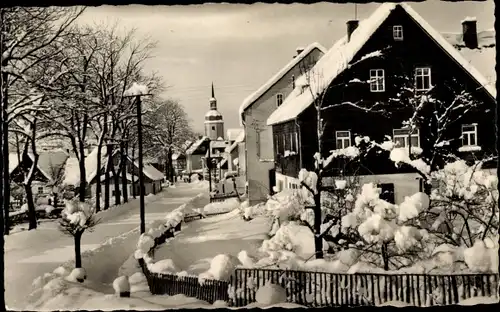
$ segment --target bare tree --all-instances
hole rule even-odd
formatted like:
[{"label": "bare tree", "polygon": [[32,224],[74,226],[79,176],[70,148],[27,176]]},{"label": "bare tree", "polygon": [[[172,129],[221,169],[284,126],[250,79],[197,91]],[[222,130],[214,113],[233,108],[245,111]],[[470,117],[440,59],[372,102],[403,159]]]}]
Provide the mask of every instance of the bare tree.
[{"label": "bare tree", "polygon": [[153,104],[150,111],[146,116],[145,121],[147,125],[146,130],[152,146],[152,150],[154,154],[159,155],[165,160],[166,170],[165,174],[170,181],[174,183],[174,170],[172,162],[172,154],[182,150],[182,145],[194,135],[189,123],[188,117],[183,108],[178,101],[171,99],[166,99]]},{"label": "bare tree", "polygon": [[[39,84],[36,75],[31,75],[41,63],[51,60],[60,54],[59,43],[67,36],[70,26],[83,13],[84,8],[32,7],[15,7],[11,8],[0,8],[0,38],[1,70],[0,81],[1,123],[0,127],[2,152],[2,162],[1,166],[2,176],[2,202],[4,209],[5,234],[9,234],[9,215],[8,210],[10,198],[9,183],[9,157],[8,134],[10,121],[26,113],[37,109],[36,105],[33,105],[33,98],[32,87]],[[64,71],[56,70],[51,72],[53,76],[46,83],[50,85],[61,77]],[[18,92],[20,85],[24,85],[24,92]]]}]

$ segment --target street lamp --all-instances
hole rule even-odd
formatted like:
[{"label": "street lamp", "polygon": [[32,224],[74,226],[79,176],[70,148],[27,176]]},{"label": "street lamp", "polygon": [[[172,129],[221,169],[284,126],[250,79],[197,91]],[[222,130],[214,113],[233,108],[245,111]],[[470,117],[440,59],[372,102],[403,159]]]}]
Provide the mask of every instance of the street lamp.
[{"label": "street lamp", "polygon": [[142,119],[141,121],[142,105],[141,96],[145,96],[150,95],[147,86],[133,83],[132,87],[126,90],[123,95],[125,97],[135,97],[136,104],[138,137],[138,146],[139,162],[138,166],[139,174],[139,183],[140,189],[139,193],[140,197],[140,232],[141,234],[145,233],[145,214],[144,183],[143,160],[142,131]]}]

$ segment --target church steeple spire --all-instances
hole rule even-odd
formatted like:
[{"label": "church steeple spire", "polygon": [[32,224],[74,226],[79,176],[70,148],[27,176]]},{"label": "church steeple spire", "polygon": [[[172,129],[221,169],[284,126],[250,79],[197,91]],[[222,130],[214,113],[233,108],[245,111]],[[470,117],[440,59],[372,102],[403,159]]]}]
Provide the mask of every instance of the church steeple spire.
[{"label": "church steeple spire", "polygon": [[212,110],[216,110],[217,108],[217,101],[215,97],[214,86],[212,81],[211,90],[211,97],[209,103],[210,101],[210,109]]}]

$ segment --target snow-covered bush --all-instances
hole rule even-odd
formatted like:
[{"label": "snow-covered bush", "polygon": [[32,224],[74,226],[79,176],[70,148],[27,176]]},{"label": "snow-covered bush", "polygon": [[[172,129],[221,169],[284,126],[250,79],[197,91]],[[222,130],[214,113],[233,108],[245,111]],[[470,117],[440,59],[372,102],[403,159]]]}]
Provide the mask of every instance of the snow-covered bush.
[{"label": "snow-covered bush", "polygon": [[59,229],[65,234],[73,236],[75,245],[75,268],[81,268],[81,252],[80,254],[81,237],[86,230],[91,230],[99,221],[95,215],[95,209],[86,202],[81,202],[75,199],[64,202],[66,206],[61,213],[61,218],[59,221]]},{"label": "snow-covered bush", "polygon": [[150,250],[154,247],[155,242],[153,237],[147,234],[144,233],[140,235],[137,245],[137,249],[135,253],[135,258],[138,259],[144,258],[144,255],[148,254]]},{"label": "snow-covered bush", "polygon": [[203,211],[204,215],[219,213],[223,213],[233,211],[234,209],[238,209],[240,207],[240,203],[238,199],[236,198],[230,198],[220,202],[213,202],[208,204],[204,206]]},{"label": "snow-covered bush", "polygon": [[[368,255],[372,255],[370,261],[381,264],[387,270],[394,265],[390,258],[397,258],[398,263],[409,264],[415,257],[409,256],[425,249],[425,241],[428,235],[426,231],[411,224],[412,219],[418,216],[419,212],[429,209],[429,199],[425,193],[419,193],[406,197],[402,205],[395,205],[379,198],[380,190],[372,183],[363,185],[361,193],[357,197],[353,211],[343,217],[341,230],[349,239],[346,244],[364,251]],[[374,256],[378,254],[382,257]]]},{"label": "snow-covered bush", "polygon": [[68,275],[67,280],[82,282],[87,278],[85,269],[81,268],[76,268],[72,270],[72,272]]},{"label": "snow-covered bush", "polygon": [[[292,251],[300,257],[304,259],[308,259],[315,254],[314,239],[314,235],[308,227],[298,224],[297,222],[291,221],[291,222],[284,224],[280,227],[272,238],[263,242],[260,250],[267,253],[275,251]],[[328,247],[327,246],[326,242],[324,242],[324,248]]]},{"label": "snow-covered bush", "polygon": [[153,273],[176,274],[175,273],[179,271],[178,267],[175,264],[172,259],[165,259],[152,263],[148,263],[147,265],[149,270]]},{"label": "snow-covered bush", "polygon": [[115,290],[115,294],[120,296],[121,297],[130,297],[130,285],[129,280],[127,276],[118,276],[113,282],[113,289]]},{"label": "snow-covered bush", "polygon": [[275,218],[279,219],[280,222],[284,222],[290,220],[298,220],[304,209],[304,205],[301,197],[299,193],[293,190],[286,189],[276,194],[267,200],[266,204],[266,208],[269,215]]},{"label": "snow-covered bush", "polygon": [[464,250],[464,259],[469,269],[475,272],[491,272],[498,273],[498,267],[499,263],[498,252],[499,245],[498,244],[498,235],[495,240],[491,239],[481,240],[477,240],[472,247],[468,248]]},{"label": "snow-covered bush", "polygon": [[423,223],[428,223],[428,230],[434,234],[442,243],[448,243],[458,246],[464,244],[470,248],[476,240],[482,240],[497,234],[499,224],[498,215],[498,176],[481,169],[481,161],[472,166],[468,166],[465,161],[460,160],[445,165],[442,170],[433,172],[432,176],[435,186],[431,194],[431,208]]},{"label": "snow-covered bush", "polygon": [[271,282],[267,282],[265,285],[260,287],[257,291],[255,297],[257,303],[262,304],[269,305],[281,303],[286,302],[287,297],[285,289],[279,285],[273,284]]},{"label": "snow-covered bush", "polygon": [[199,279],[200,284],[203,284],[205,279],[229,280],[229,279],[233,274],[237,266],[241,264],[238,258],[232,255],[228,254],[219,254],[212,259],[210,263],[210,267],[207,271],[200,274]]}]

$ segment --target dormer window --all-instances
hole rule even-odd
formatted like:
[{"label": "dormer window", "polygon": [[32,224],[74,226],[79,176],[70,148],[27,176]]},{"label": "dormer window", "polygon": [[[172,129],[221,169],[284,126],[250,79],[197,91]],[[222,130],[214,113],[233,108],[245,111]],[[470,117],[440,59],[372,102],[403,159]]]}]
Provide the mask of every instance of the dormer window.
[{"label": "dormer window", "polygon": [[415,87],[416,91],[426,91],[430,90],[432,86],[431,81],[431,68],[429,67],[417,67],[415,70]]},{"label": "dormer window", "polygon": [[395,41],[402,41],[403,39],[403,26],[401,25],[394,25],[393,28],[393,37]]},{"label": "dormer window", "polygon": [[276,104],[278,108],[283,102],[283,95],[282,93],[278,93],[277,95],[276,93]]},{"label": "dormer window", "polygon": [[384,92],[385,90],[385,77],[384,70],[382,69],[371,69],[370,72],[370,91],[373,92]]},{"label": "dormer window", "polygon": [[477,146],[477,124],[463,124],[462,127],[462,146]]}]

